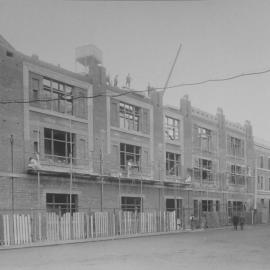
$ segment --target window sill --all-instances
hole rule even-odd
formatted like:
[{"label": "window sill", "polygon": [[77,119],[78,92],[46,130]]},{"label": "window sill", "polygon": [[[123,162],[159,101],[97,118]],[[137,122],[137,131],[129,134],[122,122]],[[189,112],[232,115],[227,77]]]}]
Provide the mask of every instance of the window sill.
[{"label": "window sill", "polygon": [[111,129],[115,130],[116,131],[123,132],[125,133],[134,135],[142,137],[149,138],[150,140],[151,136],[148,134],[144,134],[144,133],[131,130],[120,128],[112,126],[111,125]]},{"label": "window sill", "polygon": [[62,113],[60,113],[53,111],[45,109],[38,108],[31,105],[29,107],[29,111],[36,112],[44,114],[49,115],[56,117],[68,119],[68,120],[70,119],[78,122],[87,123],[88,125],[88,121],[87,119],[81,118],[75,116]]},{"label": "window sill", "polygon": [[181,143],[180,139],[172,140],[171,140],[167,138],[165,138],[165,143],[170,144],[176,145],[180,146],[181,144]]},{"label": "window sill", "polygon": [[245,184],[240,184],[228,183],[229,186],[238,187],[244,187],[247,185]]}]

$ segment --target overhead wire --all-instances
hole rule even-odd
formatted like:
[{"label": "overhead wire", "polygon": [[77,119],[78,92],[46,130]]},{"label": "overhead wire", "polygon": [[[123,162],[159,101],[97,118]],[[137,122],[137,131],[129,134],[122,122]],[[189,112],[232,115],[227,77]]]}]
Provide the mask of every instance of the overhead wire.
[{"label": "overhead wire", "polygon": [[[192,86],[201,85],[213,82],[222,82],[232,80],[243,77],[260,75],[269,73],[270,72],[270,68],[261,71],[249,72],[242,73],[226,77],[220,78],[209,79],[196,82],[186,83],[181,83],[169,86],[168,85],[166,89],[171,89],[175,88]],[[100,97],[107,97],[105,96],[113,97],[117,97],[126,95],[130,94],[139,93],[149,92],[153,91],[164,90],[164,87],[150,87],[152,88],[140,90],[132,89],[128,91],[127,90],[123,90],[124,92],[116,94],[109,94],[105,92],[90,96],[86,96],[72,97],[72,100],[83,99],[94,99]],[[14,99],[0,100],[0,104],[20,104],[27,103],[44,102],[48,102],[62,100],[65,98],[50,98],[48,99],[44,99],[22,100],[18,99],[18,100]]]}]

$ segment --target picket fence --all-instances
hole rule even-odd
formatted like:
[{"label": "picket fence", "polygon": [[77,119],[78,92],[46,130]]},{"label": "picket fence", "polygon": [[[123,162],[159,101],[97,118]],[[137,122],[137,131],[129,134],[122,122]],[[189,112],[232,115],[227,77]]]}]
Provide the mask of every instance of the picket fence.
[{"label": "picket fence", "polygon": [[152,233],[161,232],[169,232],[178,230],[176,216],[175,212],[162,212],[158,211],[150,212],[143,212],[139,213],[135,212],[117,211],[119,212],[97,212],[91,213],[77,212],[72,214],[68,213],[61,215],[52,212],[50,213],[13,214],[0,214],[0,244],[4,246],[15,245],[28,245],[37,242],[74,240],[93,239],[108,237],[117,237],[131,235]]}]

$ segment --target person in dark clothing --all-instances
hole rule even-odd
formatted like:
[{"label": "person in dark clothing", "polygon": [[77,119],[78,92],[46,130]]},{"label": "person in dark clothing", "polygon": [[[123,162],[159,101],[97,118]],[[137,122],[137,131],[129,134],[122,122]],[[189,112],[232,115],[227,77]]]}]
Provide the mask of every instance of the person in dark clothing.
[{"label": "person in dark clothing", "polygon": [[234,230],[238,230],[237,229],[239,221],[239,219],[237,215],[234,215],[232,219],[233,225],[234,226]]},{"label": "person in dark clothing", "polygon": [[241,218],[239,220],[241,230],[243,230],[245,221],[245,218],[243,214],[239,217]]}]

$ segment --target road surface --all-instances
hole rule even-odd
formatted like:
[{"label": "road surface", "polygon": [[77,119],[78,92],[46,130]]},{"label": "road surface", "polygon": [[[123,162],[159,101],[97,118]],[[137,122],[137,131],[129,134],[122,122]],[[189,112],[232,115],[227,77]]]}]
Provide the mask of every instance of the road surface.
[{"label": "road surface", "polygon": [[0,250],[0,269],[9,269],[41,270],[48,269],[52,270],[56,269],[67,270],[72,269],[79,270],[83,269],[100,270],[110,269],[125,270],[144,270],[151,269],[158,270],[181,269],[185,270],[194,269],[220,270],[227,269],[231,270],[238,269],[253,270],[270,269],[270,226],[264,225],[260,225],[253,227],[248,227],[243,231],[233,231],[232,229],[220,230],[213,230],[197,232],[173,234],[159,236],[86,243],[42,247],[28,248],[12,250]]}]

